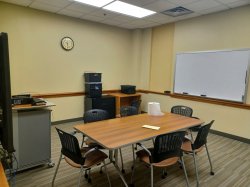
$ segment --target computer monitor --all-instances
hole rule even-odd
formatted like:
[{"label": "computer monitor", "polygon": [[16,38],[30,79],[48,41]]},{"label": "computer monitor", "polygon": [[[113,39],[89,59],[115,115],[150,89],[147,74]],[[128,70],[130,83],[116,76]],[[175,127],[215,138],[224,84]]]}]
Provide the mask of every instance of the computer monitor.
[{"label": "computer monitor", "polygon": [[0,33],[0,142],[4,150],[5,149],[8,153],[12,153],[16,150],[14,150],[13,141],[13,132],[12,115],[11,94],[11,88],[9,60],[8,40],[8,36],[7,33]]}]

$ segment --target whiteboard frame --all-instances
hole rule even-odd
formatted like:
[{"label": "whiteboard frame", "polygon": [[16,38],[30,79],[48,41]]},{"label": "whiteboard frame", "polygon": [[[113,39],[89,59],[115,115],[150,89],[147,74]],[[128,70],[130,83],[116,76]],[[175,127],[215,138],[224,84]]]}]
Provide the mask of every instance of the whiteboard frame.
[{"label": "whiteboard frame", "polygon": [[[247,98],[247,94],[249,81],[250,63],[250,48],[244,48],[242,49],[233,49],[217,50],[199,51],[181,52],[176,53],[175,56],[175,69],[174,74],[173,89],[173,93],[175,93],[175,82],[176,74],[177,59],[177,55],[185,54],[189,54],[206,53],[210,53],[225,52],[242,51],[249,51],[248,62],[246,74],[245,79],[245,85],[244,98],[240,101],[231,100],[215,98],[207,97],[204,98],[208,98],[222,100],[234,102],[244,103],[245,105]],[[204,97],[190,94],[190,96],[193,96],[202,98]],[[178,93],[176,93],[176,94],[180,94]],[[184,93],[183,95],[185,95]]]}]

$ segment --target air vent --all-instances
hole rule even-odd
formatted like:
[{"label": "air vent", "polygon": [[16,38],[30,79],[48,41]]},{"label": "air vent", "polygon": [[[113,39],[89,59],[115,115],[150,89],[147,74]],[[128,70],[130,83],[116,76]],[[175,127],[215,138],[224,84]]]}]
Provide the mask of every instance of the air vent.
[{"label": "air vent", "polygon": [[194,12],[190,10],[180,6],[179,7],[171,8],[173,9],[166,10],[162,12],[161,13],[174,17],[176,17],[192,13]]}]

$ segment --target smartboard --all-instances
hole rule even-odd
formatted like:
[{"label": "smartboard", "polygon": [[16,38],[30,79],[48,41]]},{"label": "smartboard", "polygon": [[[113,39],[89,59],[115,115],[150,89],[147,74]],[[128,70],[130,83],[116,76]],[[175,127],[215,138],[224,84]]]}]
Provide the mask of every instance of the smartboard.
[{"label": "smartboard", "polygon": [[248,77],[250,56],[250,49],[246,50],[217,51],[192,52],[188,53],[181,53],[176,55],[175,73],[174,82],[174,93],[185,94],[204,97],[211,98],[227,100],[231,101],[244,102],[246,101],[246,94],[248,81]]}]

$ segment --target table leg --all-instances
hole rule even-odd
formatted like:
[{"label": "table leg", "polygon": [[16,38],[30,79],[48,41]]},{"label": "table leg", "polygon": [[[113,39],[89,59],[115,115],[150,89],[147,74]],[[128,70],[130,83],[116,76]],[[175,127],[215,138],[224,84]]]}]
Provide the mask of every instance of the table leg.
[{"label": "table leg", "polygon": [[[114,158],[110,158],[111,160],[111,161],[118,172],[119,175],[123,182],[126,187],[128,187],[128,185],[122,173],[121,172],[119,167],[117,163],[118,163],[118,149],[113,150],[115,151],[114,154],[115,154],[114,157],[116,158],[112,159]],[[111,155],[113,155],[113,151],[111,151]]]}]

